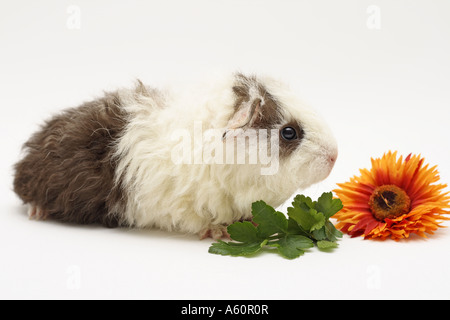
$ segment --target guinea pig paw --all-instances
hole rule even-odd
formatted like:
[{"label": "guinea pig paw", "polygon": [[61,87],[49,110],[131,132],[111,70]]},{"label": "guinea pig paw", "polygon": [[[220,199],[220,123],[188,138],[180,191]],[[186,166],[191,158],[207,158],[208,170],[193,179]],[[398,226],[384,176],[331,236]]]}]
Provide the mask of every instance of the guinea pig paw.
[{"label": "guinea pig paw", "polygon": [[211,239],[217,240],[223,238],[230,239],[230,236],[227,231],[227,226],[223,225],[210,225],[209,227],[202,230],[198,233],[199,236],[201,240],[208,238],[213,238]]},{"label": "guinea pig paw", "polygon": [[37,206],[29,204],[28,211],[28,216],[30,220],[34,219],[39,220],[44,220],[47,218],[47,214],[44,210]]}]

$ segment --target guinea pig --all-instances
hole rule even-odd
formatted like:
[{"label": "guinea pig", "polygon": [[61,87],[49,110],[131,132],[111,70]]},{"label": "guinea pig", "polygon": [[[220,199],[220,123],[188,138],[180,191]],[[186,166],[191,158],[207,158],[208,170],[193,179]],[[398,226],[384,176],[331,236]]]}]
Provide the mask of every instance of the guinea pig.
[{"label": "guinea pig", "polygon": [[82,224],[99,223],[108,227],[154,227],[170,231],[198,234],[202,238],[211,237],[216,239],[227,235],[226,227],[237,220],[251,220],[251,206],[254,201],[263,200],[274,207],[281,205],[294,193],[326,178],[332,169],[337,157],[337,144],[331,132],[321,117],[292,93],[288,86],[270,77],[230,73],[217,80],[178,90],[158,89],[146,86],[139,81],[133,89],[120,89],[75,108],[68,109],[50,119],[23,145],[24,157],[15,166],[14,191],[29,207],[28,213],[31,218],[42,219],[48,218]]}]

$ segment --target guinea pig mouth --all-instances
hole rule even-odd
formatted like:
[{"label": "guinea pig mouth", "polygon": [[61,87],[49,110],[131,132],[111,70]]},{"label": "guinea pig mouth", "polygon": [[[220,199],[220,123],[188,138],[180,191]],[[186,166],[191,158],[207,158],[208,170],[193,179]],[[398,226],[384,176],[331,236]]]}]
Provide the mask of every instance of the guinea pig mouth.
[{"label": "guinea pig mouth", "polygon": [[337,153],[336,153],[332,155],[327,157],[326,159],[326,163],[325,167],[329,168],[328,169],[326,175],[323,179],[327,178],[330,174],[332,170],[333,169],[337,159]]},{"label": "guinea pig mouth", "polygon": [[312,163],[311,164],[311,168],[312,172],[316,172],[315,178],[316,182],[319,182],[325,179],[331,174],[332,170],[333,169],[336,162],[337,156],[337,151],[325,154],[318,155],[316,159],[317,160]]},{"label": "guinea pig mouth", "polygon": [[334,156],[329,156],[328,161],[328,162],[330,169],[330,173],[332,169],[333,169],[337,159],[337,155],[332,155]]}]

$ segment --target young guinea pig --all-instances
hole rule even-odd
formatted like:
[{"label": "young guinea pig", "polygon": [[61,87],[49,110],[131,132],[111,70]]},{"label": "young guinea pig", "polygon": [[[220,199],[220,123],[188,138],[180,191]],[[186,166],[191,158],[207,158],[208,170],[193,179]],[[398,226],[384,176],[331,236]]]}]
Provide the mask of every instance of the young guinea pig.
[{"label": "young guinea pig", "polygon": [[24,144],[25,157],[15,165],[14,190],[29,207],[29,217],[48,218],[77,223],[99,223],[106,226],[151,227],[198,234],[202,237],[219,238],[226,235],[226,226],[238,220],[251,220],[251,205],[254,201],[263,200],[274,207],[281,205],[296,191],[327,178],[337,158],[336,141],[323,120],[281,83],[270,78],[235,73],[207,83],[174,92],[147,87],[139,81],[134,89],[124,89],[109,93],[98,99],[65,111],[51,119]]}]

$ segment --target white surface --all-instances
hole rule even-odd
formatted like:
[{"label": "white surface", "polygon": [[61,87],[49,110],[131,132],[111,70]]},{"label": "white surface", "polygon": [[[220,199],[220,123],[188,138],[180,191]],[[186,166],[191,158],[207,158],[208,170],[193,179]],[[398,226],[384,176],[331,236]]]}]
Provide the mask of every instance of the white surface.
[{"label": "white surface", "polygon": [[[69,225],[54,222],[28,221],[25,209],[12,191],[12,165],[19,158],[20,146],[45,119],[63,108],[74,106],[117,86],[130,86],[137,76],[146,83],[157,85],[173,77],[188,79],[212,68],[226,68],[265,72],[284,79],[324,115],[334,131],[339,144],[340,154],[335,169],[327,180],[304,192],[314,198],[358,173],[358,168],[370,167],[370,157],[377,157],[389,149],[398,150],[402,154],[421,153],[429,163],[438,165],[443,183],[450,183],[449,121],[450,117],[450,1],[349,1],[181,1],[135,1],[26,1],[4,2],[0,3],[0,91],[2,151],[1,163],[0,268],[0,298],[63,298],[241,299],[380,298],[450,298],[450,229],[441,229],[428,240],[416,238],[409,241],[369,241],[345,236],[338,249],[330,254],[314,250],[291,262],[275,254],[265,253],[255,258],[237,258],[212,255],[207,252],[211,240],[198,241],[196,237],[151,230],[145,231]],[[380,29],[369,29],[366,24],[374,12],[366,9],[375,4],[380,11]],[[71,4],[81,13],[78,25]]]}]

